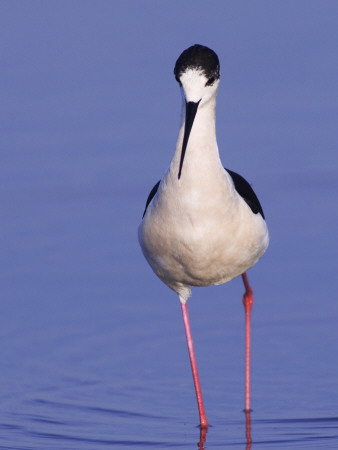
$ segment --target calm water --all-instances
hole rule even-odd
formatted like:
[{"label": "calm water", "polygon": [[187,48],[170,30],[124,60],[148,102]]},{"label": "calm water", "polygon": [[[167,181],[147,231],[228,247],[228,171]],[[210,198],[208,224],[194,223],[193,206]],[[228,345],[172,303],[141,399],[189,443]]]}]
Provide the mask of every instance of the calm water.
[{"label": "calm water", "polygon": [[[48,183],[40,184],[36,173],[35,188],[6,187],[3,192],[5,227],[4,251],[2,256],[1,349],[1,449],[67,449],[196,447],[200,439],[197,412],[179,304],[176,296],[158,281],[145,264],[136,240],[136,226],[144,205],[136,183],[127,190],[122,203],[112,184],[52,186]],[[295,241],[283,252],[278,243],[283,233],[291,233],[278,226],[278,215],[272,221],[273,238],[269,252],[251,272],[251,279],[256,288],[256,302],[253,314],[253,411],[251,415],[251,434],[254,448],[338,448],[337,381],[337,309],[329,287],[312,279],[325,277],[324,268],[316,275],[307,250],[307,239],[319,239],[317,227],[314,223],[308,235]],[[191,319],[210,428],[206,436],[206,448],[251,448],[246,442],[246,420],[243,412],[244,330],[240,279],[221,287],[195,289],[190,302]],[[280,196],[279,206],[293,195],[295,203],[305,196],[312,177],[300,181],[288,176],[290,189]],[[301,209],[292,221],[295,226],[309,220],[310,210]],[[318,205],[331,192],[323,186],[318,192]],[[267,204],[280,182],[278,178],[265,196]],[[322,239],[310,253],[331,242]],[[119,216],[115,212],[115,204],[119,204]]]},{"label": "calm water", "polygon": [[[0,279],[0,444],[1,450],[141,448],[328,449],[338,449],[338,303],[336,298],[337,260],[337,204],[338,184],[336,79],[337,6],[332,2],[293,2],[273,3],[209,2],[176,2],[168,9],[155,2],[20,2],[0,2],[1,91],[0,200],[1,216]],[[206,436],[200,436],[196,403],[178,298],[149,270],[137,243],[137,229],[148,193],[169,164],[178,131],[180,96],[171,71],[179,52],[196,41],[214,47],[221,57],[222,79],[218,103],[218,134],[223,164],[247,177],[260,197],[271,233],[271,244],[264,258],[248,273],[256,294],[252,322],[252,417],[244,415],[244,316],[241,279],[219,287],[194,289],[188,304],[207,415],[211,425]]]}]

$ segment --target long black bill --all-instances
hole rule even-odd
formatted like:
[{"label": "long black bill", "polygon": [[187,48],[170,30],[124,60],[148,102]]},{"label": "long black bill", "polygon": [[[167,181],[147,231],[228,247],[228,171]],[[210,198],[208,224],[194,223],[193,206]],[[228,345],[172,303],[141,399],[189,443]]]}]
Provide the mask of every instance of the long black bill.
[{"label": "long black bill", "polygon": [[186,111],[185,128],[182,148],[181,155],[180,164],[179,168],[178,179],[180,179],[186,150],[187,145],[190,134],[194,121],[199,104],[201,100],[197,102],[186,102]]}]

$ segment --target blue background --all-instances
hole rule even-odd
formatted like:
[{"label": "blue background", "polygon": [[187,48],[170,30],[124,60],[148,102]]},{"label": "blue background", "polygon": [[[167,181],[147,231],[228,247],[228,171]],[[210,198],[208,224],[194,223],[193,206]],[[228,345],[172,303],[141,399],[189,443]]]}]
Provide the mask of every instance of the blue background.
[{"label": "blue background", "polygon": [[[215,49],[221,61],[221,80],[217,108],[217,135],[223,165],[242,174],[252,184],[263,206],[272,238],[268,252],[249,274],[255,293],[253,324],[252,435],[259,448],[338,448],[337,384],[338,380],[337,229],[338,158],[337,154],[338,4],[333,1],[163,1],[0,1],[0,175],[1,241],[0,264],[0,413],[1,447],[6,449],[195,447],[199,437],[197,412],[178,298],[151,272],[138,247],[137,230],[149,191],[168,167],[175,147],[180,119],[180,93],[173,75],[174,62],[183,50],[196,42]],[[195,289],[189,303],[193,333],[210,430],[207,436],[207,448],[245,446],[244,405],[244,318],[240,278],[224,286]]]}]

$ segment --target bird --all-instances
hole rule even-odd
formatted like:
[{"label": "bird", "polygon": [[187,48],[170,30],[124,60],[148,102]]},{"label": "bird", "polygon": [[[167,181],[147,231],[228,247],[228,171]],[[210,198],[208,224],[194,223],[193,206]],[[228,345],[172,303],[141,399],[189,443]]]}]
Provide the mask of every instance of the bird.
[{"label": "bird", "polygon": [[209,424],[206,417],[192,336],[187,303],[192,287],[215,285],[226,283],[238,276],[242,276],[245,290],[243,301],[245,312],[245,411],[250,412],[250,345],[251,311],[253,303],[253,291],[246,272],[261,258],[268,246],[269,234],[262,207],[251,185],[239,174],[222,166],[216,136],[216,100],[220,77],[220,65],[218,56],[213,50],[203,45],[195,44],[182,52],[175,63],[174,74],[182,95],[182,117],[176,146],[172,160],[162,179],[155,184],[147,198],[142,220],[138,229],[139,242],[145,258],[157,276],[178,295],[181,306],[189,355],[195,388],[201,428],[207,428]]}]

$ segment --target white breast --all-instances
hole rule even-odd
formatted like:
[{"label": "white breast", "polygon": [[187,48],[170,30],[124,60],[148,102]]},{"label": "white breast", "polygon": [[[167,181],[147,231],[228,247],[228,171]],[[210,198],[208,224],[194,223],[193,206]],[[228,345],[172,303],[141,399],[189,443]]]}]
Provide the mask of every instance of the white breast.
[{"label": "white breast", "polygon": [[139,238],[143,253],[156,274],[170,287],[181,295],[183,290],[189,296],[188,286],[204,286],[224,283],[243,273],[261,257],[268,245],[268,234],[266,224],[260,214],[254,214],[246,203],[235,191],[231,178],[221,166],[220,170],[211,171],[212,176],[197,177],[189,178],[187,169],[181,183],[177,182],[175,175],[169,171],[164,178],[155,197],[149,206],[144,219],[139,228]]}]

